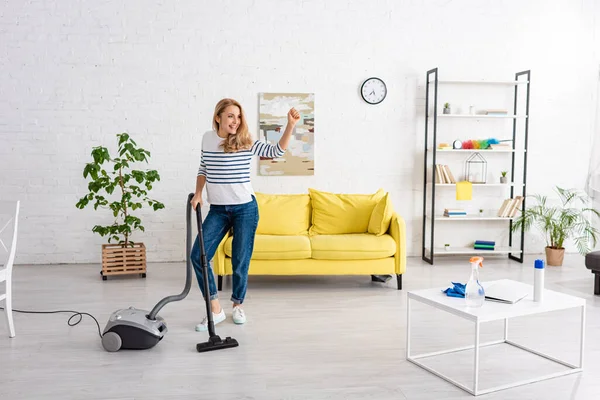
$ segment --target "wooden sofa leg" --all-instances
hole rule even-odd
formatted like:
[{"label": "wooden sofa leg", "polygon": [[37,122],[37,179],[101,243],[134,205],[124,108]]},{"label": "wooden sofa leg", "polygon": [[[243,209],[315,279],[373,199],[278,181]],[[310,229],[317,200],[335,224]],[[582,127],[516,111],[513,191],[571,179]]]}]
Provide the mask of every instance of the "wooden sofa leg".
[{"label": "wooden sofa leg", "polygon": [[402,274],[397,274],[397,282],[398,290],[401,290],[402,288]]},{"label": "wooden sofa leg", "polygon": [[596,295],[600,295],[600,272],[595,272],[594,274],[595,278],[594,293]]},{"label": "wooden sofa leg", "polygon": [[223,281],[223,277],[222,275],[218,275],[218,291],[222,291]]}]

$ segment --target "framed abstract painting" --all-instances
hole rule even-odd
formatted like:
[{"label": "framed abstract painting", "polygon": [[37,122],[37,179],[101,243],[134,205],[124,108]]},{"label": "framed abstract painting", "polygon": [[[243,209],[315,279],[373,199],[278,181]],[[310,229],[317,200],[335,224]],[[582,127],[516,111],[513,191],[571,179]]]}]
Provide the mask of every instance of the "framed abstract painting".
[{"label": "framed abstract painting", "polygon": [[314,175],[314,93],[260,93],[259,112],[260,135],[259,140],[274,144],[279,141],[285,130],[287,123],[287,112],[293,107],[301,114],[300,120],[296,125],[286,152],[281,158],[270,159],[260,157],[259,162],[258,174],[265,176],[291,176]]}]

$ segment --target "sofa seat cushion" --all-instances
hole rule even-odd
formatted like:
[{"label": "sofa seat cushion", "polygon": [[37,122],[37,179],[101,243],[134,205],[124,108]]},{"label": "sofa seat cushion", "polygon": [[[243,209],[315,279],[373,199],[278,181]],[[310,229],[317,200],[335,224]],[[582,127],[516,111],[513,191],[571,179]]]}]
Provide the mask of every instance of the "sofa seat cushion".
[{"label": "sofa seat cushion", "polygon": [[356,234],[322,235],[310,236],[313,259],[330,260],[358,260],[377,259],[393,257],[396,251],[396,244],[393,238],[388,234],[378,236],[366,233],[360,233]]},{"label": "sofa seat cushion", "polygon": [[[311,255],[310,241],[307,235],[264,235],[256,234],[255,239],[254,247],[252,259],[265,260],[282,260],[309,259]],[[225,255],[232,258],[232,249],[233,237],[229,237],[225,243],[224,249]]]}]

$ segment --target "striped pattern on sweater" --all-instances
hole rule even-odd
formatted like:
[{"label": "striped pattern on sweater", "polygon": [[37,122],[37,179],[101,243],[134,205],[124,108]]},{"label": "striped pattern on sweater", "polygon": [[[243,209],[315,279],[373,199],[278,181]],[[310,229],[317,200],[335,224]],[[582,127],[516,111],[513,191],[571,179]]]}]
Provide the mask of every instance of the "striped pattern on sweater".
[{"label": "striped pattern on sweater", "polygon": [[255,141],[250,150],[244,150],[232,153],[226,153],[222,151],[207,151],[203,149],[201,153],[201,161],[198,174],[206,177],[207,183],[223,185],[232,184],[238,184],[250,182],[250,163],[253,156],[256,155],[268,158],[275,158],[280,157],[285,153],[278,144],[274,145],[259,141]]}]

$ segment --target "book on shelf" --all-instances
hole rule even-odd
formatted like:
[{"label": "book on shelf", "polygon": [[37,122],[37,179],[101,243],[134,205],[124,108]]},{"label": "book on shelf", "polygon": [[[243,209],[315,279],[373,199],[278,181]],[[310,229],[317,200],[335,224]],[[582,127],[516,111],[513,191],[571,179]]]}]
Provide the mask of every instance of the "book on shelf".
[{"label": "book on shelf", "polygon": [[488,115],[494,115],[498,116],[503,115],[507,115],[508,113],[508,111],[504,109],[487,109],[489,110],[485,110],[485,114]]},{"label": "book on shelf", "polygon": [[508,144],[501,143],[497,144],[491,144],[489,145],[491,150],[502,150],[506,151],[508,150],[512,150],[512,145]]},{"label": "book on shelf", "polygon": [[477,250],[488,250],[492,251],[495,250],[495,245],[490,245],[480,244],[474,243],[473,248]]},{"label": "book on shelf", "polygon": [[467,215],[466,211],[463,209],[446,209],[448,208],[444,209],[444,217],[463,217]]},{"label": "book on shelf", "polygon": [[515,217],[517,213],[520,209],[523,201],[523,196],[517,196],[514,198],[509,198],[504,200],[497,214],[498,217],[509,218]]},{"label": "book on shelf", "polygon": [[485,250],[495,250],[495,242],[493,241],[475,240],[474,245],[473,244],[474,249]]},{"label": "book on shelf", "polygon": [[447,165],[436,164],[435,166],[436,170],[436,183],[447,184],[454,184],[457,182],[456,181],[451,171]]}]

